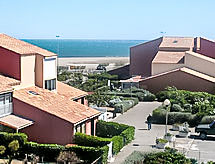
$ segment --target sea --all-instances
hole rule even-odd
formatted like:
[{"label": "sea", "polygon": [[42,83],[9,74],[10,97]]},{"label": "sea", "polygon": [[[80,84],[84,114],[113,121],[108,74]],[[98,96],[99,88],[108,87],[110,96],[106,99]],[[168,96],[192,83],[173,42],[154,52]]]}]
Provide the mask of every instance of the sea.
[{"label": "sea", "polygon": [[[129,55],[130,47],[146,42],[146,40],[89,40],[69,39],[24,39],[22,40],[27,42],[45,49],[58,54],[58,56],[62,58],[69,57],[128,57]],[[59,50],[58,48],[59,45]]]}]

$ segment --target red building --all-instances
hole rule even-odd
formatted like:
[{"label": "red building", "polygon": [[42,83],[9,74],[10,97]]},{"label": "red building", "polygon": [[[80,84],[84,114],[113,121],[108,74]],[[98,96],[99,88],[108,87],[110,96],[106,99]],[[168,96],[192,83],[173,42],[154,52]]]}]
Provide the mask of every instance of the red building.
[{"label": "red building", "polygon": [[48,143],[67,144],[72,143],[74,132],[80,132],[85,133],[94,136],[96,127],[95,126],[100,112],[87,106],[87,101],[84,99],[87,93],[57,81],[57,55],[53,53],[22,41],[8,36],[4,34],[0,34],[0,113],[0,131],[18,131],[26,133],[31,141],[35,141],[41,143]]},{"label": "red building", "polygon": [[[215,72],[212,70],[215,66],[215,42],[201,37],[191,38],[193,37],[163,37],[135,46],[130,48],[130,75],[135,76],[140,75],[142,79],[139,79],[139,86],[148,90],[155,93],[162,90],[168,86],[174,86],[180,89],[184,89],[192,91],[205,91],[211,93],[215,93]],[[129,80],[122,82],[129,84]]]}]

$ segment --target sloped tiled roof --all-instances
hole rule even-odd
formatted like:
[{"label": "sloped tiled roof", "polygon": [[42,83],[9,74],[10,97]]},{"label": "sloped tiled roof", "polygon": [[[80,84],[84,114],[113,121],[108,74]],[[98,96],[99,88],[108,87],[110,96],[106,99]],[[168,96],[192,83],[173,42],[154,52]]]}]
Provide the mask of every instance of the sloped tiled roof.
[{"label": "sloped tiled roof", "polygon": [[33,121],[25,119],[15,115],[11,114],[12,115],[8,115],[0,118],[0,124],[11,127],[12,128],[16,129],[20,129],[24,128],[33,124]]},{"label": "sloped tiled roof", "polygon": [[160,49],[167,48],[192,48],[194,45],[194,38],[190,37],[170,37],[166,36],[168,37],[163,37],[163,39],[159,47]]},{"label": "sloped tiled roof", "polygon": [[9,36],[5,34],[0,34],[0,47],[2,47],[4,48],[12,51],[22,55],[27,55],[38,54],[46,57],[53,56],[57,56],[56,54],[41,48],[28,43],[14,38]]},{"label": "sloped tiled roof", "polygon": [[[25,103],[33,106],[43,111],[62,119],[74,124],[89,118],[101,114],[98,111],[87,106],[81,104],[74,101],[69,100],[65,97],[56,93],[52,92],[48,90],[37,87],[31,87],[27,88],[14,91],[14,98],[15,98]],[[29,93],[29,91],[33,92],[39,94],[37,95],[36,95]]]},{"label": "sloped tiled roof", "polygon": [[9,91],[12,90],[12,86],[17,85],[21,84],[19,83],[21,82],[12,78],[7,77],[2,75],[0,75],[0,93],[3,92]]},{"label": "sloped tiled roof", "polygon": [[57,93],[66,97],[69,99],[73,99],[81,97],[88,95],[88,93],[76,88],[70,86],[61,82],[57,81]]},{"label": "sloped tiled roof", "polygon": [[158,52],[152,62],[153,63],[183,63],[184,61],[183,59],[185,55],[185,52],[179,52],[163,51],[158,51]]},{"label": "sloped tiled roof", "polygon": [[169,71],[155,75],[142,79],[142,81],[155,78],[171,73],[180,71],[183,72],[187,73],[194,76],[198,77],[211,82],[215,83],[215,78],[211,76],[201,73],[197,71],[195,71],[191,69],[186,67],[181,67],[183,68],[180,68]]}]

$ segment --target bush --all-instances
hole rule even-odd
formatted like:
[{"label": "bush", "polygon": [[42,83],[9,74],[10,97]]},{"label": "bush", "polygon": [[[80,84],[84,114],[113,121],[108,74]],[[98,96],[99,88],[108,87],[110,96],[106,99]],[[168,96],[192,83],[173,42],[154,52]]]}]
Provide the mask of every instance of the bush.
[{"label": "bush", "polygon": [[123,98],[123,100],[132,100],[134,105],[134,106],[138,104],[139,103],[139,99],[134,97],[129,97],[131,98]]},{"label": "bush", "polygon": [[153,110],[152,115],[152,123],[165,124],[166,120],[166,110],[164,110],[161,106],[157,108],[158,109]]},{"label": "bush", "polygon": [[139,161],[143,161],[145,157],[146,154],[142,152],[136,151],[135,151],[131,153],[125,160],[123,164],[134,164],[140,162],[138,163],[142,163]]},{"label": "bush", "polygon": [[186,158],[183,154],[177,152],[173,152],[165,151],[166,152],[150,153],[146,155],[145,156],[144,160],[143,161],[144,164],[153,164],[151,163],[155,164],[166,163],[164,164],[169,163],[186,164],[191,164],[190,160]]},{"label": "bush", "polygon": [[[190,121],[194,118],[193,117],[191,113],[177,112],[169,112],[168,115],[168,124],[182,123],[187,122],[192,122]],[[155,109],[152,114],[152,121],[153,123],[164,124],[166,123],[166,109],[165,111],[162,107],[158,107],[160,108]]]},{"label": "bush", "polygon": [[132,164],[136,163],[153,164],[187,164],[191,164],[191,160],[187,158],[182,154],[177,152],[177,151],[170,149],[172,150],[166,150],[163,152],[159,152],[147,153],[143,152],[135,151],[127,157],[124,163],[122,164]]},{"label": "bush", "polygon": [[123,141],[124,143],[123,138],[122,136],[114,136],[113,138],[112,136],[113,148],[113,154],[115,154],[115,155],[119,153],[117,152],[121,152],[120,151],[123,147],[124,146]]},{"label": "bush", "polygon": [[116,154],[122,149],[122,147],[129,143],[134,139],[135,129],[133,126],[130,126],[122,124],[111,122],[98,121],[97,124],[96,135],[102,137],[107,137],[112,138],[113,146],[113,153]]},{"label": "bush", "polygon": [[96,136],[101,137],[108,138],[112,138],[113,136],[117,136],[121,134],[122,132],[123,131],[129,127],[128,125],[116,123],[114,122],[107,122],[99,120],[96,125]]},{"label": "bush", "polygon": [[182,112],[183,110],[180,105],[176,104],[173,104],[171,108],[171,112]]},{"label": "bush", "polygon": [[208,124],[212,123],[215,119],[215,116],[204,116],[201,120],[201,122],[199,123],[204,124]]},{"label": "bush", "polygon": [[185,112],[189,112],[193,114],[201,113],[205,113],[207,115],[215,115],[215,109],[214,111],[215,105],[215,95],[209,94],[205,92],[194,92],[182,90],[178,90],[175,88],[168,87],[165,91],[162,91],[156,94],[158,101],[162,101],[162,103],[165,99],[169,99],[171,103],[172,104],[176,104],[180,105],[184,110],[185,108]]},{"label": "bush", "polygon": [[135,128],[132,126],[129,127],[123,131],[123,132],[119,135],[123,137],[124,141],[124,145],[126,145],[131,142],[134,138],[135,132]]},{"label": "bush", "polygon": [[74,143],[80,146],[96,147],[102,147],[110,143],[111,141],[111,139],[109,138],[104,138],[93,136],[88,135],[81,133],[75,133]]},{"label": "bush", "polygon": [[70,147],[66,147],[65,150],[70,151],[72,151],[76,153],[77,157],[78,157],[83,160],[84,160],[84,163],[89,164],[87,163],[91,163],[95,160],[101,156],[102,156],[102,159],[103,163],[107,163],[108,147],[106,146],[99,148],[92,147],[80,146],[68,146]]},{"label": "bush", "polygon": [[54,144],[40,144],[33,142],[27,142],[25,145],[25,153],[28,154],[34,154],[40,157],[44,157],[44,161],[55,162],[57,158],[59,155],[59,153],[65,149],[65,147],[60,145]]}]

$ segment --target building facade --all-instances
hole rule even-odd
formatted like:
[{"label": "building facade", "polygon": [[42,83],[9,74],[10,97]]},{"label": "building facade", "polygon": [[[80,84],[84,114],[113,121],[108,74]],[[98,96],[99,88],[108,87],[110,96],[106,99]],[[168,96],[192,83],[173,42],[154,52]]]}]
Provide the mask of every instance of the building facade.
[{"label": "building facade", "polygon": [[[215,87],[210,86],[215,82],[212,80],[215,76],[213,69],[215,65],[215,42],[204,38],[199,37],[195,38],[189,37],[162,37],[136,46],[130,48],[130,76],[140,75],[142,79],[139,83],[140,87],[147,89],[153,92],[156,92],[169,86],[175,86],[181,89],[196,91],[206,91],[211,93],[215,93]],[[195,87],[190,83],[194,76],[199,86]],[[206,83],[211,83],[208,88],[203,85]],[[179,74],[181,76],[175,76]],[[204,80],[205,82],[201,81]]]},{"label": "building facade", "polygon": [[26,133],[31,141],[35,141],[41,143],[46,143],[69,144],[73,142],[73,136],[75,132],[82,132],[91,135],[95,135],[96,123],[100,114],[98,111],[87,106],[87,101],[85,100],[86,92],[80,90],[57,81],[57,55],[51,52],[25,42],[11,37],[4,34],[0,34],[0,130],[4,130],[14,132],[22,132]]}]

